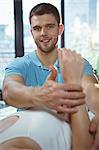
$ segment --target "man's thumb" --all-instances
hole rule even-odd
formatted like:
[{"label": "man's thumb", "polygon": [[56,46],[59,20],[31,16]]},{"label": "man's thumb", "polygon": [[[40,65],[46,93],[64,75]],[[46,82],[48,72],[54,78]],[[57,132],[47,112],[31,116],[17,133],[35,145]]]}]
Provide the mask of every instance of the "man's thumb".
[{"label": "man's thumb", "polygon": [[91,134],[95,134],[97,129],[96,117],[95,119],[95,117],[91,120],[90,124],[89,131]]},{"label": "man's thumb", "polygon": [[57,70],[54,66],[50,66],[51,72],[48,77],[47,80],[55,80],[57,75]]}]

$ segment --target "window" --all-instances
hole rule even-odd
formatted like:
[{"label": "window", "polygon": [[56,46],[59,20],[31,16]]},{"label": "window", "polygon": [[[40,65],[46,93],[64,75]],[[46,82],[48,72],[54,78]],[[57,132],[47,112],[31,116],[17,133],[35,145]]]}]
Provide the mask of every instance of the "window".
[{"label": "window", "polygon": [[4,74],[4,69],[8,64],[14,57],[15,50],[14,45],[14,15],[13,4],[13,0],[4,0],[0,1],[0,89],[1,87],[1,86]]},{"label": "window", "polygon": [[[29,13],[33,6],[34,6],[39,3],[46,2],[48,2],[48,0],[35,0],[37,1],[32,0],[30,1],[25,0],[21,1],[23,2],[23,17],[24,31],[24,49],[25,53],[33,51],[35,48],[35,44],[33,40],[32,36],[30,32],[29,16]],[[51,3],[57,7],[60,12],[60,8],[61,4],[60,6],[60,0],[54,0],[56,1],[50,0],[49,3]],[[59,40],[59,44],[60,46],[60,42]]]},{"label": "window", "polygon": [[99,0],[66,0],[65,3],[65,47],[70,48],[77,51],[83,55],[83,57],[87,59],[92,65],[95,70],[97,70],[97,71],[99,75]]}]

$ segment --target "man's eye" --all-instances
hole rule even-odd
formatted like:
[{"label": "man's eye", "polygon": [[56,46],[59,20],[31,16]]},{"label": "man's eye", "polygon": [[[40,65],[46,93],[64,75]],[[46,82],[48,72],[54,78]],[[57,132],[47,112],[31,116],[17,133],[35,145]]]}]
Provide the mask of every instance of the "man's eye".
[{"label": "man's eye", "polygon": [[54,28],[54,25],[49,25],[47,28],[52,29],[50,28]]},{"label": "man's eye", "polygon": [[33,30],[38,31],[42,30],[41,29],[40,27],[34,27]]}]

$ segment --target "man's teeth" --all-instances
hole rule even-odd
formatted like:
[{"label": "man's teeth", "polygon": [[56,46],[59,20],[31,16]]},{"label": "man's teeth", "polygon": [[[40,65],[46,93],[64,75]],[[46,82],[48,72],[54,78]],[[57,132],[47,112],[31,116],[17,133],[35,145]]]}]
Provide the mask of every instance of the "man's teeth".
[{"label": "man's teeth", "polygon": [[49,40],[42,40],[42,42],[49,42]]}]

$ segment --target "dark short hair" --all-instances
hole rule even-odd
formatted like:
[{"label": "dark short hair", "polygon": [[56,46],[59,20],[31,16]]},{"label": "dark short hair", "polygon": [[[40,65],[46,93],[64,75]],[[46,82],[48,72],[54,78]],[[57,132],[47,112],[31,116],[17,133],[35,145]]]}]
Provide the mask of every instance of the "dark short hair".
[{"label": "dark short hair", "polygon": [[30,25],[31,23],[31,17],[34,16],[46,14],[53,14],[53,15],[55,18],[59,26],[60,20],[60,15],[58,9],[53,5],[49,3],[41,3],[39,4],[38,4],[32,8],[30,12],[29,17]]}]

